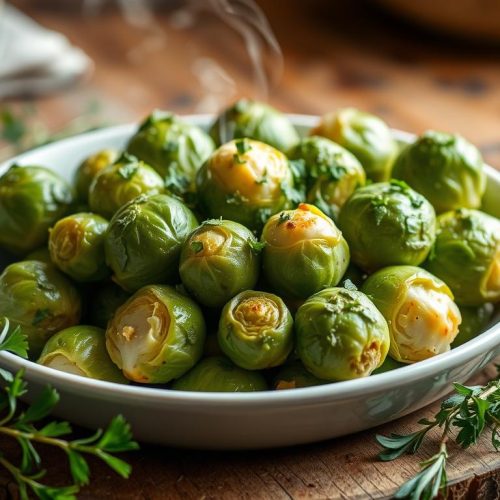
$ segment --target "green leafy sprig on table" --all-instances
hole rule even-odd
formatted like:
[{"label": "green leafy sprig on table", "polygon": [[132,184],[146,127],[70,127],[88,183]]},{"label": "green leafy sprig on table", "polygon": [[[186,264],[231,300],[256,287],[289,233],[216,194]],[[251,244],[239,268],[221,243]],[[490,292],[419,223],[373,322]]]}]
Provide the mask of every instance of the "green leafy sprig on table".
[{"label": "green leafy sprig on table", "polygon": [[[115,453],[139,449],[138,445],[132,438],[130,427],[122,416],[115,417],[104,431],[99,430],[88,438],[65,440],[62,436],[68,436],[72,431],[70,424],[64,421],[45,421],[59,400],[58,392],[50,386],[46,386],[35,401],[29,406],[19,407],[19,400],[27,391],[27,384],[24,378],[24,370],[19,371],[14,375],[5,369],[0,369],[1,386],[0,395],[0,435],[16,440],[22,450],[20,464],[15,464],[0,450],[0,466],[7,470],[18,484],[20,497],[27,500],[31,493],[42,499],[70,500],[74,498],[82,486],[89,483],[90,471],[85,455],[95,455],[122,477],[128,478],[131,472],[130,465],[115,456]],[[42,466],[42,461],[36,447],[39,443],[57,448],[66,454],[73,483],[66,486],[49,486],[41,481],[46,473]],[[0,336],[0,351],[7,351],[23,357],[27,356],[27,339],[18,326],[9,333],[9,322],[6,318]]]},{"label": "green leafy sprig on table", "polygon": [[63,128],[56,132],[50,131],[43,122],[36,118],[37,110],[33,104],[21,106],[0,106],[0,161],[6,160],[13,155],[54,141],[80,133],[100,128],[106,125],[100,117],[100,104],[96,101],[89,101],[79,115],[74,119],[65,124]]},{"label": "green leafy sprig on table", "polygon": [[443,402],[440,409],[432,419],[421,419],[418,423],[424,427],[413,433],[406,435],[392,434],[388,436],[378,435],[376,439],[384,448],[378,457],[384,461],[391,461],[406,453],[413,454],[419,449],[428,432],[435,428],[442,429],[439,452],[421,464],[422,470],[415,476],[402,485],[393,497],[399,499],[408,498],[414,500],[425,500],[434,498],[445,490],[447,483],[446,468],[448,456],[447,445],[448,440],[452,438],[452,430],[458,430],[454,439],[457,444],[464,449],[476,444],[480,436],[485,432],[490,432],[492,445],[496,451],[500,451],[500,379],[497,378],[483,386],[469,387],[455,383],[455,393]]}]

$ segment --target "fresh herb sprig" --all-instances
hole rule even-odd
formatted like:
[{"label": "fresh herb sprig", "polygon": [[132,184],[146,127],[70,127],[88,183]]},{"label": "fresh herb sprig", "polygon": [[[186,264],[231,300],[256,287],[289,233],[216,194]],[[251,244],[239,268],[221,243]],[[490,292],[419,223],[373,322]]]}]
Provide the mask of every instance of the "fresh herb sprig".
[{"label": "fresh herb sprig", "polygon": [[407,498],[414,500],[427,500],[437,497],[439,493],[445,490],[447,483],[446,469],[448,457],[447,442],[454,437],[453,430],[458,430],[454,438],[456,443],[464,449],[475,444],[481,435],[488,430],[491,434],[491,442],[496,451],[500,451],[500,379],[496,378],[484,386],[478,386],[470,387],[455,383],[455,393],[442,403],[440,409],[432,419],[421,419],[418,423],[424,427],[413,433],[406,435],[392,434],[388,436],[377,435],[376,440],[384,448],[378,457],[384,461],[391,461],[406,453],[413,454],[419,449],[429,431],[436,428],[442,429],[440,448],[437,454],[421,463],[422,470],[415,476],[402,485],[393,497],[400,499]]},{"label": "fresh herb sprig", "polygon": [[37,116],[37,110],[34,105],[18,106],[10,106],[4,105],[0,106],[0,161],[5,160],[18,153],[80,133],[100,128],[108,124],[101,118],[101,105],[96,101],[90,100],[75,118],[67,123],[59,130],[53,133]]},{"label": "fresh herb sprig", "polygon": [[[0,466],[9,472],[18,485],[20,498],[27,499],[33,494],[42,499],[69,500],[74,499],[81,486],[88,484],[90,479],[90,470],[85,455],[95,455],[122,477],[128,478],[131,472],[130,465],[113,454],[138,449],[138,445],[132,438],[130,427],[122,416],[115,417],[104,431],[99,430],[90,437],[80,439],[66,440],[62,436],[68,436],[72,431],[70,424],[64,421],[45,421],[59,400],[59,395],[53,387],[46,386],[35,401],[28,407],[20,408],[19,400],[27,391],[27,384],[24,378],[24,370],[19,371],[14,375],[5,369],[0,369],[1,386],[0,393],[0,435],[16,440],[21,449],[21,460],[19,465],[15,464],[0,450]],[[42,466],[42,460],[36,448],[39,443],[57,448],[66,454],[72,479],[72,484],[54,487],[41,482],[46,473]],[[10,331],[8,318],[3,320],[3,328],[0,333],[0,350],[7,351],[26,358],[28,346],[26,337],[18,326]]]}]

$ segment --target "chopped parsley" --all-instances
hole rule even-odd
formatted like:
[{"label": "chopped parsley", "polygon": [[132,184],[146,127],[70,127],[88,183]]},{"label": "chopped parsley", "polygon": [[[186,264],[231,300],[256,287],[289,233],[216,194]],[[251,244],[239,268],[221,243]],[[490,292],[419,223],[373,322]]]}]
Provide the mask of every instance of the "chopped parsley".
[{"label": "chopped parsley", "polygon": [[285,212],[281,212],[279,216],[279,219],[277,224],[278,226],[292,219],[290,213]]},{"label": "chopped parsley", "polygon": [[267,244],[264,242],[260,242],[250,237],[247,241],[253,252],[257,254],[261,253],[264,248]]},{"label": "chopped parsley", "polygon": [[190,246],[192,250],[196,253],[197,253],[201,252],[204,248],[203,242],[196,240],[192,241],[191,240]]}]

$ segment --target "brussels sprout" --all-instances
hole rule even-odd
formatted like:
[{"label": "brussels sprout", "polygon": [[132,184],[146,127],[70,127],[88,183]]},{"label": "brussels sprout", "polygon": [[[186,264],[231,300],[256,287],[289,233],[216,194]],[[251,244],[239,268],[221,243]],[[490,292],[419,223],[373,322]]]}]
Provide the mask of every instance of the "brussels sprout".
[{"label": "brussels sprout", "polygon": [[164,183],[161,177],[149,166],[132,156],[125,154],[114,164],[107,167],[97,174],[91,184],[89,190],[89,203],[91,211],[99,214],[109,219],[113,216],[116,211],[128,202],[143,194],[153,195],[162,193],[164,190]]},{"label": "brussels sprout", "polygon": [[328,288],[317,293],[304,302],[297,312],[295,320],[297,343],[297,352],[306,369],[317,377],[327,380],[346,380],[368,376],[384,362],[389,348],[390,339],[387,322],[371,301],[362,292],[338,288]]},{"label": "brussels sprout", "polygon": [[174,284],[177,280],[179,259],[182,245],[189,234],[198,224],[194,215],[183,203],[167,195],[157,195],[153,196],[141,196],[130,202],[119,210],[110,222],[105,240],[106,261],[114,273],[113,280],[128,291],[134,291],[147,284],[162,283]]},{"label": "brussels sprout", "polygon": [[477,307],[467,306],[463,306],[459,307],[462,319],[457,336],[455,338],[451,346],[453,348],[457,347],[475,338],[486,330],[492,318],[495,311],[494,305],[490,303],[487,303]]},{"label": "brussels sprout", "polygon": [[104,149],[94,154],[81,163],[77,169],[74,176],[74,184],[76,189],[77,199],[82,203],[87,203],[90,185],[97,174],[105,168],[114,163],[118,156],[117,151],[110,149]]},{"label": "brussels sprout", "polygon": [[385,181],[389,180],[393,163],[398,151],[397,143],[393,137],[391,131],[381,119],[371,114],[352,108],[345,108],[333,113],[329,113],[323,116],[318,126],[311,130],[311,135],[324,136],[350,151],[361,163],[368,178],[375,182]]},{"label": "brussels sprout", "polygon": [[328,382],[320,379],[308,372],[300,361],[296,361],[290,364],[284,365],[279,371],[274,380],[274,390],[282,390],[302,388],[326,384]]},{"label": "brussels sprout", "polygon": [[241,291],[253,288],[257,282],[260,264],[259,249],[259,244],[249,229],[235,222],[216,219],[206,221],[198,228],[193,231],[183,245],[180,260],[180,276],[185,287],[195,298],[200,303],[209,307],[221,307],[229,300]]},{"label": "brussels sprout", "polygon": [[34,260],[43,262],[48,264],[52,264],[52,263],[49,250],[47,246],[43,246],[31,252],[27,255],[26,256],[24,260]]},{"label": "brussels sprout", "polygon": [[383,364],[378,368],[372,372],[372,375],[383,373],[397,369],[402,367],[406,365],[397,361],[396,361],[389,356],[387,356]]},{"label": "brussels sprout", "polygon": [[234,363],[245,369],[254,370],[269,368],[283,364],[293,348],[293,319],[284,302],[277,296],[269,293],[249,290],[242,292],[226,304],[222,311],[219,324],[218,335],[219,344],[222,350]]},{"label": "brussels sprout", "polygon": [[174,194],[182,195],[189,191],[193,191],[196,173],[199,168],[214,150],[213,140],[200,128],[182,121],[173,114],[156,110],[145,119],[134,136],[130,140],[127,147],[127,151],[149,164],[159,173],[164,180],[168,191]]},{"label": "brussels sprout", "polygon": [[104,238],[108,225],[108,221],[98,215],[90,213],[80,213],[61,218],[50,231],[49,242],[49,249],[52,262],[62,271],[75,280],[81,282],[98,281],[104,279],[110,274],[105,262],[104,247]]},{"label": "brussels sprout", "polygon": [[368,277],[362,287],[362,291],[369,296],[388,322],[391,339],[390,356],[399,362],[408,363],[417,362],[448,351],[457,333],[461,318],[459,309],[453,301],[453,295],[446,284],[425,270],[412,266],[391,266],[380,270]]},{"label": "brussels sprout", "polygon": [[477,148],[460,136],[432,131],[428,131],[401,152],[394,165],[392,177],[403,180],[429,200],[438,213],[463,207],[468,208],[479,208],[481,204],[481,199],[486,187],[486,176],[483,169],[483,163],[481,155]]},{"label": "brussels sprout", "polygon": [[263,103],[245,99],[241,99],[227,109],[219,116],[210,129],[210,134],[218,146],[233,139],[248,138],[263,142],[284,152],[291,148],[299,139],[298,133],[286,116],[275,109]]},{"label": "brussels sprout", "polygon": [[335,225],[333,221],[312,205],[300,204],[296,210],[284,211],[271,217],[265,226],[262,235],[262,241],[266,243],[263,252],[263,270],[270,287],[282,296],[292,299],[297,298],[306,298],[324,288],[337,285],[346,270],[349,262],[349,248],[339,229]]},{"label": "brussels sprout", "polygon": [[267,385],[263,376],[259,373],[245,370],[235,365],[225,357],[219,356],[206,358],[201,361],[191,370],[185,375],[173,383],[171,388],[175,390],[205,392],[251,392],[267,390]]},{"label": "brussels sprout", "polygon": [[411,189],[404,182],[392,181],[388,183],[377,183],[358,189],[342,208],[339,218],[339,225],[349,245],[352,261],[368,273],[385,266],[399,264],[418,265],[425,260],[435,239],[436,219],[433,207],[425,198]]},{"label": "brussels sprout", "polygon": [[113,316],[115,312],[130,296],[130,294],[126,292],[120,287],[112,282],[110,282],[103,285],[99,283],[96,287],[96,289],[91,292],[88,316],[88,321],[93,325],[102,328],[106,328],[108,322]]},{"label": "brussels sprout", "polygon": [[314,204],[329,216],[335,219],[338,215],[340,208],[357,188],[364,185],[366,180],[365,172],[356,157],[339,145],[324,137],[313,136],[302,139],[287,155],[292,161],[300,161],[304,162],[307,181],[307,199],[308,203]]},{"label": "brussels sprout", "polygon": [[437,234],[434,246],[425,265],[428,270],[446,282],[451,289],[458,304],[472,306],[478,305],[488,302],[500,302],[500,220],[476,210],[460,209],[442,214],[437,218]]},{"label": "brussels sprout", "polygon": [[65,215],[73,201],[73,196],[70,186],[54,172],[43,167],[31,166],[21,167],[14,164],[0,179],[0,247],[16,254],[27,254],[48,241],[48,229],[60,218]]},{"label": "brussels sprout", "polygon": [[292,174],[285,155],[269,145],[249,139],[239,139],[223,145],[213,153],[197,174],[197,182],[200,206],[211,217],[220,217],[238,222],[252,229],[260,229],[266,220],[273,214],[289,206],[289,199],[293,186]]},{"label": "brussels sprout", "polygon": [[202,355],[205,339],[205,324],[201,311],[195,302],[168,286],[150,285],[140,289],[117,310],[106,330],[106,347],[112,360],[129,380],[141,383],[165,383],[181,376],[193,367]]},{"label": "brussels sprout", "polygon": [[20,326],[28,338],[30,358],[37,358],[46,340],[55,333],[63,329],[77,324],[80,318],[81,310],[81,301],[77,291],[67,278],[58,271],[54,266],[38,261],[23,261],[6,266],[0,277],[0,317],[8,317],[11,322]]},{"label": "brussels sprout", "polygon": [[62,330],[55,334],[47,341],[37,362],[42,365],[58,370],[85,377],[117,383],[123,383],[127,382],[117,367],[113,364],[106,351],[105,334],[104,330],[91,326],[79,325]]}]

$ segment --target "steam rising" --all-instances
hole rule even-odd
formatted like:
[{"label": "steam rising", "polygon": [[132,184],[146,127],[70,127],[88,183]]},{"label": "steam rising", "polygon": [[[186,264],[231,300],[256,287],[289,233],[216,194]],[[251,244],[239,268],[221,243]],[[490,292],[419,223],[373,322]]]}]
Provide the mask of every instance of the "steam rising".
[{"label": "steam rising", "polygon": [[[193,28],[197,22],[201,22],[208,13],[218,18],[230,29],[237,33],[244,42],[255,84],[255,99],[266,100],[272,87],[279,82],[283,71],[283,57],[280,47],[264,13],[253,0],[184,0],[184,5],[173,12],[169,19],[170,28],[183,30]],[[197,112],[216,112],[233,101],[237,90],[236,84],[228,69],[223,67],[215,60],[206,56],[196,58],[190,63],[192,72],[201,87],[203,96],[195,107]],[[115,0],[121,8],[125,20],[134,27],[145,30],[147,34],[143,41],[127,54],[132,63],[139,63],[151,52],[167,49],[167,36],[154,13],[151,0]],[[105,0],[84,0],[84,13],[91,15],[98,13]]]},{"label": "steam rising", "polygon": [[[208,0],[206,3],[220,19],[242,36],[254,71],[254,77],[260,94],[259,99],[266,99],[271,85],[276,84],[282,76],[283,68],[283,58],[281,49],[263,12],[253,0]],[[269,74],[264,63],[266,50],[273,59],[269,66],[271,69]]]}]

